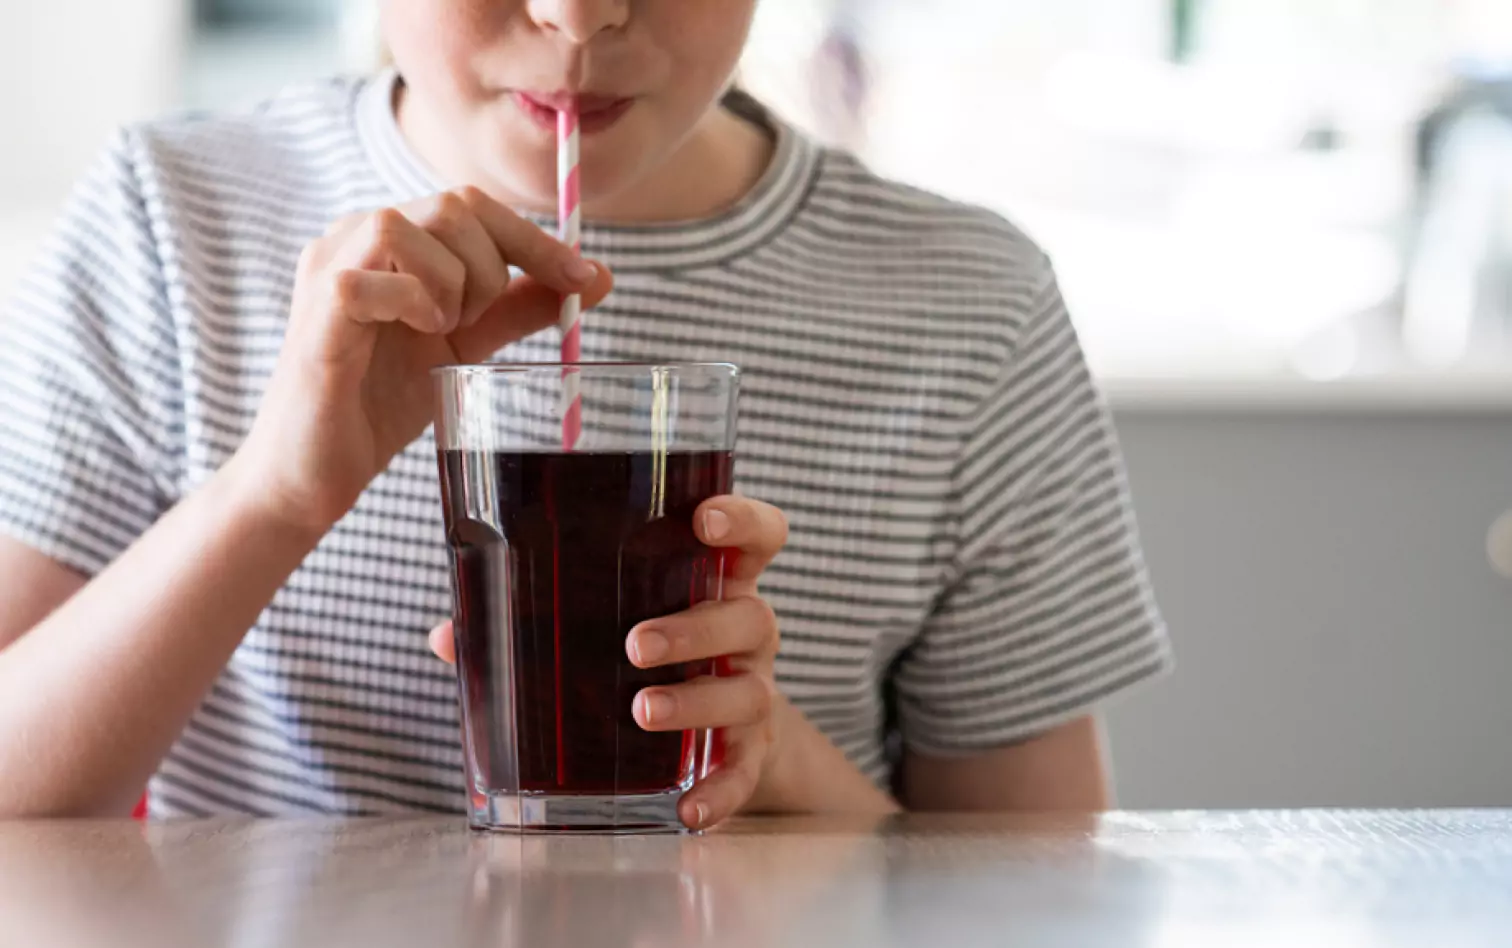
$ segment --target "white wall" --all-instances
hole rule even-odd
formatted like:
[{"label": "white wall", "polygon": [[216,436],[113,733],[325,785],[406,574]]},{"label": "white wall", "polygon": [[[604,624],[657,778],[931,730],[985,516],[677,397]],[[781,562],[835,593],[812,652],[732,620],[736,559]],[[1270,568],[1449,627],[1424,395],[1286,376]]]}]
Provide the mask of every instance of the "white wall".
[{"label": "white wall", "polygon": [[68,188],[118,123],[157,114],[178,101],[179,68],[188,33],[190,0],[9,0],[0,41],[0,130],[0,286],[14,276]]},{"label": "white wall", "polygon": [[1512,407],[1500,409],[1282,408],[1124,408],[1117,412],[1154,587],[1176,643],[1177,673],[1111,708],[1110,725],[1121,804],[1135,808],[1512,806],[1512,684],[1512,582],[1495,574],[1487,555],[1487,531],[1512,504]]}]

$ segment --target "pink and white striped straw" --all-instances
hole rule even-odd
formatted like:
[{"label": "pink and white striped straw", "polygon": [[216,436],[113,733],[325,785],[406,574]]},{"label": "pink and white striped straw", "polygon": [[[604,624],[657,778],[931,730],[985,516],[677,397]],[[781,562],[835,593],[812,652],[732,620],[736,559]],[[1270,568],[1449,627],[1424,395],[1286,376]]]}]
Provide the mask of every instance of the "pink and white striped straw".
[{"label": "pink and white striped straw", "polygon": [[[558,192],[559,240],[581,253],[581,226],[578,116],[575,111],[563,110],[558,112]],[[579,362],[581,355],[581,297],[575,293],[562,298],[560,314],[561,342],[561,361],[564,365],[562,392],[562,421],[563,451],[572,451],[579,445],[582,431],[582,405],[579,372],[569,367]]]}]

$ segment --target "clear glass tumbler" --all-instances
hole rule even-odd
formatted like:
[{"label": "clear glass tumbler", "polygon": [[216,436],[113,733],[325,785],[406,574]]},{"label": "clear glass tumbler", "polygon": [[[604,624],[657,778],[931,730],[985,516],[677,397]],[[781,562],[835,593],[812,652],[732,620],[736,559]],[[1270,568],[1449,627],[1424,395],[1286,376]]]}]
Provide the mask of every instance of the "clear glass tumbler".
[{"label": "clear glass tumbler", "polygon": [[[628,661],[625,641],[632,626],[720,597],[725,552],[705,547],[693,534],[693,513],[704,500],[731,491],[739,372],[732,365],[494,364],[436,369],[436,431],[447,537],[453,564],[454,612],[470,822],[475,828],[520,831],[648,832],[681,830],[675,807],[680,797],[707,768],[711,737],[707,732],[646,733],[631,716],[638,690],[712,673],[708,662],[642,671]],[[575,389],[581,392],[581,411],[567,411]]]}]

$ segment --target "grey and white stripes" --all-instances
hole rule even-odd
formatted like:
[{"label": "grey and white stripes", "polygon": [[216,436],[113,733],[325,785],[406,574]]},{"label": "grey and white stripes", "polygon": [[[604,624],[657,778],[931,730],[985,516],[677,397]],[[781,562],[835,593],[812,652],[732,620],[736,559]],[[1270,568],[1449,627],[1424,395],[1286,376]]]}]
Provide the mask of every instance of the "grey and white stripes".
[{"label": "grey and white stripes", "polygon": [[[1043,254],[999,217],[877,179],[845,154],[821,150],[774,122],[779,144],[772,168],[748,200],[716,218],[677,227],[584,227],[584,251],[616,269],[617,293],[585,320],[585,360],[734,361],[744,370],[737,477],[741,491],[782,506],[792,520],[792,542],[762,584],[784,625],[778,678],[787,694],[865,770],[885,779],[883,679],[894,672],[904,741],[927,754],[958,754],[1004,745],[1084,713],[1097,701],[1166,667],[1169,652],[1140,561],[1116,444]],[[393,74],[298,88],[244,114],[171,120],[123,131],[78,190],[51,243],[6,305],[0,338],[0,529],[87,574],[100,570],[234,451],[249,427],[278,350],[298,251],[336,216],[402,202],[445,187],[408,149],[391,117]],[[451,608],[432,441],[428,435],[401,455],[273,599],[152,782],[154,814],[457,811],[463,802],[454,680],[426,651],[425,631]],[[502,358],[553,362],[555,332],[512,346]]]}]

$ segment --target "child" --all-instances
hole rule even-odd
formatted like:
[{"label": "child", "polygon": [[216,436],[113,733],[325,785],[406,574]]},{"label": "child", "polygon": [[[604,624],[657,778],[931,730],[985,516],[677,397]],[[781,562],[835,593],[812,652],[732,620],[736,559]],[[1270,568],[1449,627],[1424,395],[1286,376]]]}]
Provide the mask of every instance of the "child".
[{"label": "child", "polygon": [[[997,216],[878,179],[847,155],[817,147],[729,87],[756,0],[392,0],[382,11],[395,68],[375,77],[292,89],[247,113],[156,122],[124,130],[78,188],[54,238],[4,311],[0,363],[0,774],[0,815],[126,814],[149,776],[152,816],[460,811],[464,805],[454,676],[426,652],[426,631],[450,606],[430,418],[429,368],[454,361],[551,361],[557,294],[577,291],[601,306],[586,318],[585,359],[617,361],[732,361],[745,369],[736,496],[700,509],[701,539],[744,552],[727,601],[632,630],[626,654],[642,666],[727,655],[737,675],[642,692],[633,711],[645,728],[725,728],[726,764],[683,798],[682,819],[706,827],[739,812],[1099,808],[1107,802],[1094,704],[1165,667],[1169,654],[1141,564],[1119,456],[1044,255]],[[556,109],[581,112],[587,267],[551,237]],[[901,760],[885,753],[887,694],[895,695]],[[433,648],[449,657],[449,629],[439,629]]]}]

